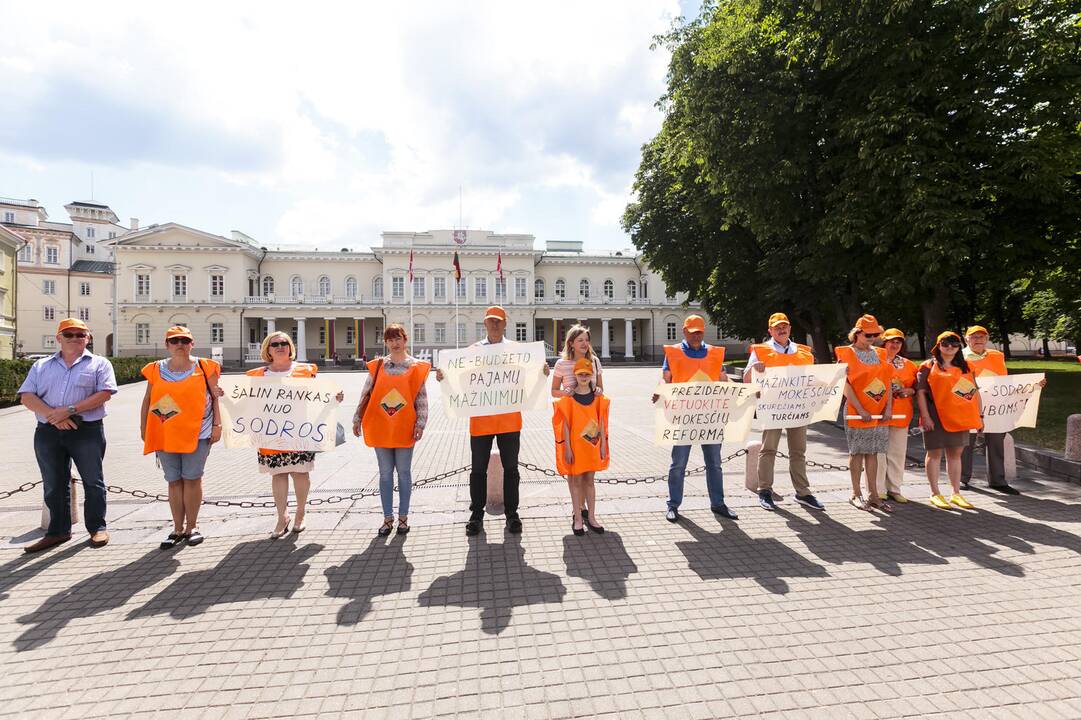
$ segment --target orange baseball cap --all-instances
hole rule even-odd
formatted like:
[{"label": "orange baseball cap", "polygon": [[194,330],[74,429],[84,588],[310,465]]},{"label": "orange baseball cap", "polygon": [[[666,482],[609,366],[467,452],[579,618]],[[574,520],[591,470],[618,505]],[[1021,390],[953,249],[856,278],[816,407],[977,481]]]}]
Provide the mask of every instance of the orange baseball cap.
[{"label": "orange baseball cap", "polygon": [[858,319],[853,328],[865,334],[881,334],[883,329],[874,316],[869,314],[865,314]]},{"label": "orange baseball cap", "polygon": [[484,319],[494,318],[506,322],[506,311],[500,306],[491,306],[487,308]]},{"label": "orange baseball cap", "polygon": [[777,325],[782,323],[791,324],[786,314],[781,312],[777,312],[770,315],[767,327],[772,328]]},{"label": "orange baseball cap", "polygon": [[683,329],[690,332],[705,332],[705,322],[703,317],[699,315],[690,315],[684,320]]},{"label": "orange baseball cap", "polygon": [[60,321],[57,331],[57,334],[61,333],[66,330],[73,329],[81,330],[89,332],[89,328],[87,326],[82,320],[75,318],[65,318]]},{"label": "orange baseball cap", "polygon": [[974,325],[965,330],[965,337],[970,336],[978,333],[982,333],[988,335],[990,334],[988,330],[984,327],[979,325]]},{"label": "orange baseball cap", "polygon": [[936,349],[944,339],[951,338],[955,339],[959,344],[963,344],[960,336],[956,332],[950,331],[942,331],[936,338],[936,342],[932,350]]},{"label": "orange baseball cap", "polygon": [[190,330],[186,327],[177,325],[168,328],[165,335],[165,339],[167,340],[174,337],[185,337],[189,339],[194,340]]},{"label": "orange baseball cap", "polygon": [[575,375],[582,374],[587,374],[592,375],[594,371],[594,367],[592,361],[588,358],[581,358],[576,361],[573,367],[573,371]]},{"label": "orange baseball cap", "polygon": [[894,339],[898,339],[905,340],[905,335],[900,329],[894,328],[890,328],[881,334],[881,338],[883,342]]}]

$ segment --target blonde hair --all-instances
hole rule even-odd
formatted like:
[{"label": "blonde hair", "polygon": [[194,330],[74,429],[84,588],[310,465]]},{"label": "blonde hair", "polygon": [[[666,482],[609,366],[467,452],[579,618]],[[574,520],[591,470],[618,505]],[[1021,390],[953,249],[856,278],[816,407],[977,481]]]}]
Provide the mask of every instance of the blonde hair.
[{"label": "blonde hair", "polygon": [[[563,359],[572,360],[574,359],[572,344],[583,332],[591,339],[591,334],[588,327],[580,324],[575,324],[569,328],[566,334],[562,355]],[[586,356],[592,361],[595,360],[595,354],[590,343]]]},{"label": "blonde hair", "polygon": [[296,354],[296,347],[294,342],[288,333],[281,331],[276,331],[266,336],[261,344],[260,353],[260,357],[264,362],[271,363],[272,359],[269,346],[273,339],[278,337],[282,337],[288,342],[290,349],[290,358],[295,360]]}]

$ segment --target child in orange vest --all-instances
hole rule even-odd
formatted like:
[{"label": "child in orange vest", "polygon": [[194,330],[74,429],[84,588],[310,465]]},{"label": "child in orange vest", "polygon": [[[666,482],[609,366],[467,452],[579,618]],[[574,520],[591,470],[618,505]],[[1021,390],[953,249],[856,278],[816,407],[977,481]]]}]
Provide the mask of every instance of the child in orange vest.
[{"label": "child in orange vest", "polygon": [[[594,477],[596,472],[609,468],[609,457],[607,433],[609,402],[607,397],[597,394],[592,381],[594,369],[589,358],[581,358],[574,364],[576,384],[574,392],[557,400],[554,405],[553,420],[557,470],[567,477],[571,495],[572,509],[572,529],[575,535],[584,535],[586,523],[594,532],[603,533],[604,528],[596,522],[595,493]],[[588,517],[584,519],[578,511],[584,503],[589,510]]]}]

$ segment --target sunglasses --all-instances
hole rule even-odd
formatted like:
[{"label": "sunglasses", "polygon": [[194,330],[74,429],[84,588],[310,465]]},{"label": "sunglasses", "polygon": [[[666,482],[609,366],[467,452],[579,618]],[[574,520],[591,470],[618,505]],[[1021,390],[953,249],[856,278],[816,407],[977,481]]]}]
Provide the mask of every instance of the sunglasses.
[{"label": "sunglasses", "polygon": [[268,346],[272,348],[289,347],[289,343],[285,341],[277,341],[271,342]]},{"label": "sunglasses", "polygon": [[940,347],[961,347],[960,341],[947,339],[942,341],[939,343]]},{"label": "sunglasses", "polygon": [[66,339],[84,339],[89,336],[85,333],[62,332],[62,337]]},{"label": "sunglasses", "polygon": [[168,339],[167,342],[171,345],[175,345],[180,344],[187,345],[192,343],[192,339],[185,337],[174,337]]},{"label": "sunglasses", "polygon": [[873,339],[877,338],[882,334],[880,333],[863,333],[864,336],[869,339]]}]

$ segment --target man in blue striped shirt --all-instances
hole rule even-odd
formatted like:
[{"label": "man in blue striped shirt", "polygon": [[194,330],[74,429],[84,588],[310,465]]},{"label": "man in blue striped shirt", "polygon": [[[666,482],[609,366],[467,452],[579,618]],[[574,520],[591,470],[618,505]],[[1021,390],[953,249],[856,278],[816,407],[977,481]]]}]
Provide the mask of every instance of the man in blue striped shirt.
[{"label": "man in blue striped shirt", "polygon": [[18,391],[21,403],[35,413],[38,423],[34,439],[35,453],[43,479],[45,502],[50,512],[49,528],[43,538],[23,549],[27,552],[38,552],[67,541],[71,538],[70,487],[72,461],[78,469],[84,488],[84,517],[92,546],[99,547],[107,544],[109,537],[106,527],[106,493],[102,465],[106,445],[103,425],[104,405],[117,390],[113,367],[108,360],[86,350],[92,334],[80,319],[68,318],[60,322],[56,337],[61,351],[35,362]]}]

